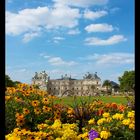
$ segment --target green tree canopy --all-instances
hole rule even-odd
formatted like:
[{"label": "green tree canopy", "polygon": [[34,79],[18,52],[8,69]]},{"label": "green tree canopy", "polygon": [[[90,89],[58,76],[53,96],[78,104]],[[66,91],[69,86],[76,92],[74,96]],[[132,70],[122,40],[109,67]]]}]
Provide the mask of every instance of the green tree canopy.
[{"label": "green tree canopy", "polygon": [[121,91],[126,91],[126,92],[130,91],[134,91],[135,83],[135,71],[125,71],[123,75],[121,75],[123,76],[118,78],[120,83],[120,87]]},{"label": "green tree canopy", "polygon": [[110,84],[110,80],[106,80],[104,81],[102,86],[105,87],[106,87],[107,92],[111,92],[110,91],[112,87],[111,82]]},{"label": "green tree canopy", "polygon": [[8,87],[14,87],[15,85],[13,81],[12,81],[8,75],[5,75],[5,86]]},{"label": "green tree canopy", "polygon": [[106,86],[107,88],[111,87],[111,85],[110,80],[106,80],[104,81],[102,86]]},{"label": "green tree canopy", "polygon": [[11,80],[11,78],[7,75],[5,75],[5,86],[8,87],[14,87],[18,84],[22,82],[16,81]]}]

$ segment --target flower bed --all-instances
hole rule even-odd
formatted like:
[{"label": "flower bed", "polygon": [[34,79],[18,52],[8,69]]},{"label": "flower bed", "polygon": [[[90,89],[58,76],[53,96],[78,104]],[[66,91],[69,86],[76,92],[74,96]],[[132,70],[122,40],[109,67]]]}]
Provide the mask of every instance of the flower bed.
[{"label": "flower bed", "polygon": [[64,105],[63,103],[58,103],[54,101],[59,99],[54,96],[49,96],[49,93],[34,88],[34,86],[30,86],[26,84],[19,84],[17,88],[7,88],[6,93],[5,99],[6,113],[5,115],[6,119],[6,140],[120,140],[125,140],[129,139],[130,140],[134,140],[135,122],[134,115],[135,117],[135,111],[121,104],[111,103],[105,103],[101,101],[97,100],[90,101],[90,102],[82,100],[80,105],[76,102],[76,98],[75,96],[73,106]]}]

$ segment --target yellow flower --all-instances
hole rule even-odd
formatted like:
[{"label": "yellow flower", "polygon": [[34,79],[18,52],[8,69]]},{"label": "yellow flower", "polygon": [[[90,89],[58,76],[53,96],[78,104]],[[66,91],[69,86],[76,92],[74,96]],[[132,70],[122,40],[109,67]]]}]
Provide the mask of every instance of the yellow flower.
[{"label": "yellow flower", "polygon": [[52,110],[51,109],[51,108],[47,106],[43,106],[43,112],[46,113]]},{"label": "yellow flower", "polygon": [[54,129],[60,128],[62,124],[60,120],[58,119],[57,120],[56,119],[54,123],[51,127]]},{"label": "yellow flower", "polygon": [[130,113],[129,111],[127,117],[132,118],[134,118],[134,114],[135,116],[134,111],[131,111]]},{"label": "yellow flower", "polygon": [[41,138],[37,137],[35,137],[35,140],[41,140]]},{"label": "yellow flower", "polygon": [[35,107],[39,105],[39,101],[37,100],[35,100],[31,102],[32,106]]},{"label": "yellow flower", "polygon": [[10,99],[12,97],[10,96],[5,96],[5,99],[6,101]]},{"label": "yellow flower", "polygon": [[77,138],[83,138],[85,140],[87,138],[88,140],[88,132],[86,132],[77,136],[79,137]]},{"label": "yellow flower", "polygon": [[111,119],[113,118],[109,117],[105,119],[107,120],[106,121],[109,123],[113,120]]},{"label": "yellow flower", "polygon": [[95,123],[95,119],[93,119],[95,118],[91,119],[87,122],[90,124],[94,124]]},{"label": "yellow flower", "polygon": [[37,113],[37,115],[41,113],[41,110],[39,108],[35,108],[34,111],[36,115]]},{"label": "yellow flower", "polygon": [[23,114],[16,113],[16,118],[17,126],[21,126],[25,123],[25,119]]},{"label": "yellow flower", "polygon": [[82,129],[83,132],[88,132],[88,128],[87,130],[84,126]]},{"label": "yellow flower", "polygon": [[6,136],[6,140],[21,140],[20,137],[18,137],[14,135],[8,135],[10,136]]},{"label": "yellow flower", "polygon": [[45,105],[49,104],[49,99],[47,98],[43,98],[42,103],[46,104]]},{"label": "yellow flower", "polygon": [[14,99],[18,102],[21,102],[23,100],[19,97],[15,97]]},{"label": "yellow flower", "polygon": [[23,108],[23,114],[26,115],[30,113],[30,112],[27,108]]},{"label": "yellow flower", "polygon": [[97,123],[98,125],[102,125],[105,121],[106,123],[106,119],[104,118],[102,118],[98,120]]},{"label": "yellow flower", "polygon": [[61,139],[64,140],[71,140],[69,139],[74,140],[79,140],[79,138],[77,136],[77,132],[74,131],[70,129],[66,129],[66,131],[65,129],[63,135]]},{"label": "yellow flower", "polygon": [[101,131],[100,136],[100,137],[104,139],[109,139],[107,138],[111,136],[111,133],[106,131]]},{"label": "yellow flower", "polygon": [[122,120],[124,116],[124,114],[116,113],[116,114],[112,116],[112,118],[118,120]]},{"label": "yellow flower", "polygon": [[105,112],[104,114],[103,112],[103,117],[107,118],[108,117],[110,116],[110,113]]},{"label": "yellow flower", "polygon": [[76,130],[78,129],[77,124],[73,123],[74,124],[70,124],[66,123],[67,124],[62,124],[62,128],[65,130],[69,128],[69,129],[77,131]]},{"label": "yellow flower", "polygon": [[96,138],[93,140],[101,140],[101,138]]},{"label": "yellow flower", "polygon": [[129,125],[131,121],[130,119],[124,119],[122,122],[122,124],[127,125]]},{"label": "yellow flower", "polygon": [[28,136],[26,140],[35,140],[35,137],[33,136],[29,136],[29,138]]},{"label": "yellow flower", "polygon": [[132,122],[130,125],[129,123],[129,128],[134,130],[135,128],[135,126]]},{"label": "yellow flower", "polygon": [[17,119],[16,118],[17,126],[21,126],[25,123],[25,119],[24,118],[19,120]]},{"label": "yellow flower", "polygon": [[61,140],[61,138],[57,138],[54,140]]},{"label": "yellow flower", "polygon": [[67,114],[68,113],[69,114],[73,114],[74,112],[73,108],[68,108]]},{"label": "yellow flower", "polygon": [[42,130],[42,129],[47,127],[49,125],[45,124],[38,124],[37,127],[38,129]]}]

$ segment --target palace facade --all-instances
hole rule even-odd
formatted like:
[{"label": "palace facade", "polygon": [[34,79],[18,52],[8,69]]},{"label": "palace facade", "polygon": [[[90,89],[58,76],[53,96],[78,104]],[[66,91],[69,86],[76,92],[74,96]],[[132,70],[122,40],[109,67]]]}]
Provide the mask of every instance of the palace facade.
[{"label": "palace facade", "polygon": [[49,94],[57,96],[74,96],[74,95],[78,96],[93,95],[95,91],[101,88],[101,81],[100,77],[97,76],[97,73],[94,74],[88,73],[84,75],[83,79],[74,79],[69,76],[66,73],[63,77],[63,74],[60,79],[50,79],[50,77],[44,71],[40,73],[37,73],[36,71],[35,75],[32,79],[32,83],[37,85],[42,89],[47,90]]}]

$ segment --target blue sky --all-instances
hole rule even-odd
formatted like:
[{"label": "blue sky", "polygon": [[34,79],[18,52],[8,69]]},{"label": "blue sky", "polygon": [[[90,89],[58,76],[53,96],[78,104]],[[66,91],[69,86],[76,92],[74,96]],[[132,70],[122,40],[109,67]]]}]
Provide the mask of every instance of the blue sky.
[{"label": "blue sky", "polygon": [[21,0],[23,1],[15,0],[7,0],[6,3],[6,73],[14,80],[29,83],[31,83],[31,79],[36,71],[39,72],[45,70],[51,78],[60,78],[62,74],[67,74],[75,78],[79,79],[83,77],[85,73],[89,72],[93,73],[97,72],[99,77],[104,81],[106,79],[112,80],[118,82],[118,77],[122,75],[125,70],[134,70],[134,52],[135,48],[134,39],[134,1],[130,0],[125,1],[125,0],[57,0]]}]

